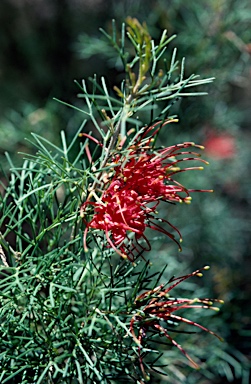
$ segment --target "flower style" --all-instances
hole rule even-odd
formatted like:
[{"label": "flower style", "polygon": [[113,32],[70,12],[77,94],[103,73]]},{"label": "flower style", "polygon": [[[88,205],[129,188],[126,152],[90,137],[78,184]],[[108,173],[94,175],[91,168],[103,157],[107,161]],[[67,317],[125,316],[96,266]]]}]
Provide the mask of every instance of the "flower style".
[{"label": "flower style", "polygon": [[[193,299],[183,298],[170,298],[169,293],[172,289],[183,281],[192,276],[202,276],[201,270],[202,271],[210,268],[208,266],[197,270],[190,274],[176,278],[172,278],[168,283],[174,283],[166,289],[164,289],[164,285],[161,285],[152,290],[145,292],[138,296],[134,302],[135,308],[140,310],[132,317],[130,324],[130,331],[135,341],[139,347],[139,356],[141,369],[144,374],[144,370],[142,357],[140,353],[144,340],[147,335],[147,333],[150,329],[157,334],[163,334],[176,347],[185,355],[195,368],[199,368],[198,366],[182,347],[170,336],[168,332],[161,323],[170,321],[181,322],[192,325],[205,331],[217,337],[221,340],[223,339],[210,330],[201,325],[186,318],[173,314],[178,310],[186,308],[207,308],[218,311],[219,307],[212,307],[214,301],[215,302],[223,303],[223,300],[201,299],[197,298]],[[135,332],[137,326],[137,337]]]},{"label": "flower style", "polygon": [[[204,148],[191,142],[187,142],[160,149],[153,149],[154,137],[159,130],[158,123],[150,127],[146,127],[143,132],[135,137],[133,144],[123,152],[123,142],[120,146],[120,151],[111,157],[109,164],[112,175],[110,179],[105,176],[104,190],[100,198],[93,202],[88,199],[81,207],[82,218],[88,205],[94,205],[94,214],[92,220],[86,223],[86,229],[84,235],[84,243],[86,248],[86,238],[89,227],[104,231],[109,245],[121,256],[130,260],[134,260],[134,253],[150,249],[150,244],[144,233],[147,227],[160,232],[168,236],[177,243],[180,249],[180,245],[172,233],[161,227],[156,221],[168,224],[178,234],[181,242],[181,235],[178,229],[165,219],[156,218],[156,209],[161,201],[172,203],[180,202],[191,203],[190,193],[197,191],[186,188],[173,178],[176,173],[204,168],[200,167],[187,167],[180,170],[179,163],[195,160],[208,163],[200,158],[198,153],[191,151],[191,147]],[[130,238],[129,233],[134,233],[134,243]]]}]

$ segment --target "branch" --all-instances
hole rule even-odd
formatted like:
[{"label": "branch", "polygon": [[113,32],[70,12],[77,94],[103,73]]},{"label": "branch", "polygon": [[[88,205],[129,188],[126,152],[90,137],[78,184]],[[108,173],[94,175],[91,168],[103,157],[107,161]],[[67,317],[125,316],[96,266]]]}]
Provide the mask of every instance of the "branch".
[{"label": "branch", "polygon": [[9,267],[9,265],[8,265],[6,257],[2,247],[0,243],[0,256],[4,266]]}]

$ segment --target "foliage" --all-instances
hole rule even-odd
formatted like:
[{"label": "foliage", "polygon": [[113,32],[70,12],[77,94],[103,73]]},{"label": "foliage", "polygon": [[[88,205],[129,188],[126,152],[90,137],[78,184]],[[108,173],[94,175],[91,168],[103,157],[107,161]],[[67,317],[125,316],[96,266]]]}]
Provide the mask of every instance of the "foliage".
[{"label": "foliage", "polygon": [[[166,264],[162,271],[154,271],[156,260],[146,261],[143,252],[145,240],[150,246],[153,241],[146,232],[142,239],[136,236],[136,247],[129,233],[133,228],[129,227],[121,245],[113,247],[109,228],[87,226],[105,200],[102,195],[115,183],[125,183],[120,187],[123,192],[129,182],[140,200],[150,195],[150,200],[142,200],[141,211],[156,213],[150,205],[160,199],[169,202],[190,202],[190,189],[173,180],[173,175],[199,167],[179,168],[178,163],[198,161],[196,152],[184,150],[195,145],[191,142],[158,150],[157,139],[160,129],[164,129],[167,122],[174,121],[168,113],[177,98],[205,94],[189,89],[212,82],[211,78],[203,80],[194,75],[186,78],[184,74],[184,60],[179,69],[175,49],[164,69],[159,68],[159,62],[170,40],[164,30],[158,45],[152,39],[146,26],[129,17],[127,37],[135,52],[133,57],[127,52],[125,25],[117,38],[115,24],[111,36],[103,32],[118,52],[124,67],[125,79],[110,92],[104,78],[99,81],[95,77],[79,86],[85,103],[85,108],[72,107],[87,117],[71,140],[67,142],[64,131],[61,132],[61,147],[37,134],[33,134],[34,145],[39,149],[36,155],[26,154],[22,168],[14,167],[10,159],[11,173],[9,183],[1,195],[1,260],[1,339],[0,346],[1,382],[44,383],[147,382],[153,375],[164,374],[164,367],[177,380],[192,369],[184,360],[175,365],[175,352],[163,338],[163,333],[179,353],[187,354],[170,333],[187,342],[187,348],[191,349],[190,332],[184,325],[191,325],[211,333],[205,326],[198,324],[196,318],[189,320],[183,314],[189,308],[211,308],[214,300],[170,297],[168,292],[188,278],[201,275],[201,270],[176,278],[168,271],[169,278],[164,280]],[[136,159],[140,161],[144,156],[162,172],[169,170],[166,178],[161,174],[156,178],[149,179],[149,192],[135,185],[135,179],[125,176],[126,167]],[[117,217],[124,220],[123,207],[117,199],[119,195],[114,187],[114,195],[118,208]],[[162,359],[162,348],[155,347],[164,344],[171,357]],[[90,126],[99,139],[84,131]],[[85,249],[83,245],[83,232],[88,227]],[[159,224],[156,229],[174,239],[174,235],[164,232]],[[199,297],[200,289],[187,285],[187,291],[196,289]],[[202,371],[210,378],[210,366]],[[146,216],[143,223],[149,226],[150,218]],[[130,258],[130,246],[137,252]],[[195,351],[195,359],[200,360],[199,351]],[[158,181],[157,193],[153,186],[154,181]],[[182,159],[176,159],[176,148]],[[79,146],[79,136],[84,139]],[[200,334],[192,335],[200,340]],[[179,309],[180,315],[172,314]],[[118,223],[112,222],[117,229]],[[120,172],[116,173],[119,164]]]},{"label": "foliage", "polygon": [[[251,15],[250,2],[245,0],[241,3],[237,0],[208,0],[186,2],[182,0],[159,0],[138,8],[140,20],[148,20],[153,36],[159,36],[160,27],[166,29],[172,34],[177,34],[177,38],[170,42],[169,48],[179,44],[179,57],[186,56],[186,73],[202,73],[216,78],[213,87],[208,87],[210,97],[181,99],[173,107],[172,111],[179,111],[181,129],[177,130],[169,126],[168,135],[164,130],[160,134],[161,143],[166,144],[174,140],[181,142],[192,136],[205,146],[205,156],[210,162],[210,168],[196,176],[197,187],[214,188],[214,194],[210,202],[202,196],[198,195],[192,204],[185,209],[176,206],[172,223],[179,226],[186,237],[186,241],[183,245],[183,255],[188,265],[196,268],[202,259],[213,265],[213,270],[207,283],[210,297],[214,294],[220,295],[227,303],[221,316],[224,323],[224,336],[228,340],[231,353],[237,349],[244,354],[241,359],[245,371],[249,359],[251,342],[250,335],[250,288],[248,271],[250,267],[250,160],[250,96],[250,19]],[[112,61],[112,52],[107,49],[106,42],[99,39],[99,53],[91,36],[81,33],[76,47],[78,55],[87,59],[92,52],[97,59],[101,55],[106,57],[109,65]],[[181,180],[188,185],[194,185],[195,180],[192,174],[184,173]],[[115,2],[114,12],[118,18],[122,13],[122,4]],[[171,206],[167,211],[163,205],[162,212],[164,218],[170,214]],[[156,249],[170,248],[170,246],[162,243]],[[116,67],[119,77],[121,68],[117,60]],[[188,217],[193,217],[193,223],[187,221]],[[161,256],[165,261],[165,252]],[[217,375],[223,375],[220,369]],[[229,381],[235,379],[228,376]]]}]

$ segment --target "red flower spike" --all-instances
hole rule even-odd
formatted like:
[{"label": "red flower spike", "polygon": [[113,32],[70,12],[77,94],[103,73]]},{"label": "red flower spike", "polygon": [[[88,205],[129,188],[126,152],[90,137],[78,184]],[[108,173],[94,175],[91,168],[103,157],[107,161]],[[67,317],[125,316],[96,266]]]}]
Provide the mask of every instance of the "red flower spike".
[{"label": "red flower spike", "polygon": [[[172,278],[168,283],[176,282],[166,289],[164,289],[164,285],[161,285],[152,290],[143,293],[136,298],[134,304],[140,311],[133,316],[130,323],[130,331],[135,341],[139,347],[139,356],[140,364],[143,374],[145,374],[143,366],[143,362],[141,354],[141,349],[145,338],[149,329],[154,330],[159,333],[163,333],[168,340],[184,354],[196,369],[200,368],[181,346],[172,338],[164,327],[165,326],[160,325],[160,322],[171,320],[177,321],[192,325],[205,331],[213,335],[221,340],[223,339],[210,330],[201,325],[186,318],[174,314],[172,314],[180,309],[193,308],[205,308],[218,311],[220,308],[212,306],[214,302],[224,303],[222,300],[201,299],[197,298],[193,299],[183,298],[169,298],[168,292],[183,281],[193,276],[202,276],[201,271],[210,268],[206,266],[206,267],[197,270],[190,274],[176,278]],[[138,331],[136,336],[135,330],[136,326]]]},{"label": "red flower spike", "polygon": [[217,133],[213,131],[210,131],[206,140],[205,141],[206,151],[207,155],[213,157],[214,159],[221,160],[225,160],[232,159],[236,156],[237,150],[236,145],[236,141],[234,137],[226,133]]},{"label": "red flower spike", "polygon": [[[197,190],[188,189],[172,178],[177,173],[192,170],[202,169],[202,167],[189,167],[182,169],[176,165],[194,160],[208,164],[205,160],[200,159],[200,154],[193,151],[182,150],[192,147],[203,148],[191,142],[187,142],[156,150],[153,146],[154,137],[159,131],[161,127],[172,121],[168,120],[160,125],[159,122],[150,127],[146,127],[144,131],[135,137],[131,146],[123,153],[117,153],[109,158],[107,162],[110,167],[109,178],[106,173],[102,178],[104,191],[99,199],[95,191],[91,191],[88,200],[81,206],[81,214],[87,227],[84,233],[84,246],[87,251],[87,233],[90,228],[104,231],[108,245],[124,258],[134,261],[134,254],[151,248],[149,243],[144,234],[146,228],[150,228],[166,235],[176,242],[181,250],[180,244],[170,232],[157,224],[156,220],[167,224],[178,234],[181,242],[181,235],[178,229],[167,220],[156,217],[156,210],[161,200],[171,203],[183,202],[190,203],[191,199],[190,193]],[[94,206],[94,215],[90,222],[85,220],[86,210],[89,205]],[[125,140],[121,140],[119,145],[125,144]],[[89,201],[94,196],[97,201]],[[134,234],[134,241],[129,234]]]}]

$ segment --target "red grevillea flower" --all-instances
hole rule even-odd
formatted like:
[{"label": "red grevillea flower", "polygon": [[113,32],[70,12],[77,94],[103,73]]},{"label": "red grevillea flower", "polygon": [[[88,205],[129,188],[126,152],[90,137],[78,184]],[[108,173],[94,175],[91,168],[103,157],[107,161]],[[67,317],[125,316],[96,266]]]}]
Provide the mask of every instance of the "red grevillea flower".
[{"label": "red grevillea flower", "polygon": [[217,134],[213,132],[208,133],[208,137],[205,141],[206,151],[207,155],[219,160],[222,159],[233,159],[236,154],[236,145],[235,138],[227,133]]},{"label": "red grevillea flower", "polygon": [[[135,252],[139,252],[150,249],[150,244],[144,233],[147,227],[158,231],[170,237],[180,246],[174,235],[159,225],[156,221],[166,223],[181,236],[180,231],[167,220],[156,217],[156,209],[161,201],[173,203],[180,202],[190,203],[190,193],[196,190],[188,189],[172,178],[175,174],[189,170],[204,169],[200,167],[188,167],[180,169],[180,163],[195,160],[207,162],[199,158],[199,154],[190,150],[193,147],[204,148],[191,142],[187,142],[160,149],[153,149],[153,138],[159,130],[156,125],[148,127],[134,139],[134,144],[124,151],[121,145],[119,152],[112,156],[109,163],[111,178],[105,177],[104,190],[100,198],[93,202],[88,199],[81,207],[81,214],[84,219],[87,206],[91,205],[95,208],[92,220],[86,223],[86,229],[84,235],[84,244],[86,249],[86,236],[90,228],[104,230],[109,246],[123,257],[133,260]],[[131,232],[134,236],[134,242],[129,235]]]},{"label": "red grevillea flower", "polygon": [[185,355],[195,368],[198,368],[198,366],[182,347],[170,336],[168,332],[162,324],[167,321],[183,322],[201,329],[217,337],[221,340],[223,339],[210,330],[199,324],[186,318],[177,315],[174,313],[181,309],[196,308],[207,308],[218,311],[218,307],[212,307],[214,301],[215,302],[223,303],[223,300],[201,299],[197,298],[193,299],[183,298],[173,298],[169,297],[169,293],[172,289],[183,281],[192,276],[202,276],[201,270],[210,269],[207,265],[206,267],[197,270],[190,274],[176,278],[173,278],[168,282],[173,284],[166,289],[161,285],[152,290],[143,293],[137,297],[134,303],[136,308],[140,310],[132,317],[130,324],[130,331],[135,341],[139,346],[139,352],[140,364],[143,374],[144,372],[143,361],[140,352],[147,334],[149,330],[157,334],[162,334],[176,347]]}]

